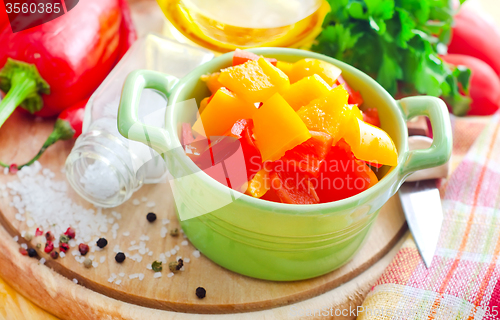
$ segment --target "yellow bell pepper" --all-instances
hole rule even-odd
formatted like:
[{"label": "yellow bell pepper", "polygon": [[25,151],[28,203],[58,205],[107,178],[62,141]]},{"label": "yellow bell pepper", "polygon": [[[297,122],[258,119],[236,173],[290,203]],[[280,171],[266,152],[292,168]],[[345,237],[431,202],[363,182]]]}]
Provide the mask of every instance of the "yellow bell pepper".
[{"label": "yellow bell pepper", "polygon": [[387,133],[383,130],[367,123],[354,116],[344,136],[344,140],[349,144],[354,155],[358,159],[374,163],[392,166],[396,166],[397,164],[398,153],[395,144]]},{"label": "yellow bell pepper", "polygon": [[279,69],[275,67],[268,61],[261,57],[258,61],[251,60],[243,64],[227,68],[222,70],[218,80],[221,84],[233,91],[243,99],[251,103],[264,102],[277,92],[282,92],[288,89],[290,85],[288,77]]},{"label": "yellow bell pepper", "polygon": [[199,116],[205,109],[208,104],[208,102],[210,99],[211,98],[207,97],[201,100],[203,101],[200,102],[200,106],[199,107],[197,116],[199,117]]},{"label": "yellow bell pepper", "polygon": [[254,104],[245,101],[235,94],[224,87],[223,87],[218,90],[210,101],[206,106],[200,116],[191,129],[196,132],[207,137],[224,135],[233,125],[238,119],[250,119],[257,110]]},{"label": "yellow bell pepper", "polygon": [[294,64],[289,62],[279,61],[278,59],[276,66],[279,69],[284,73],[290,78],[291,71],[293,67]]},{"label": "yellow bell pepper", "polygon": [[319,98],[326,96],[329,92],[331,88],[319,75],[315,74],[304,78],[292,84],[288,90],[282,94],[283,98],[290,104],[295,111],[306,105],[313,100]]},{"label": "yellow bell pepper", "polygon": [[264,168],[255,174],[255,175],[248,183],[247,190],[246,188],[245,194],[249,195],[253,197],[258,198],[262,197],[270,189],[271,185],[271,181],[269,175],[269,171]]},{"label": "yellow bell pepper", "polygon": [[291,83],[295,83],[305,77],[311,76],[315,74],[319,75],[331,88],[336,82],[337,78],[341,75],[342,71],[337,67],[331,64],[321,60],[315,59],[306,58],[295,62],[290,72],[289,78]]},{"label": "yellow bell pepper", "polygon": [[261,106],[253,116],[254,126],[254,134],[257,146],[259,148],[263,162],[268,161],[275,161],[279,159],[289,150],[309,139],[312,136],[306,126],[294,110],[283,98],[279,93],[276,93]]},{"label": "yellow bell pepper", "polygon": [[203,75],[199,78],[204,82],[205,82],[208,88],[213,95],[219,89],[223,86],[218,80],[219,76],[220,76],[220,72],[215,72],[207,75]]},{"label": "yellow bell pepper", "polygon": [[326,133],[333,137],[333,144],[334,144],[341,139],[345,132],[346,124],[352,116],[352,108],[347,104],[348,100],[348,92],[341,86],[337,86],[330,91],[327,96],[311,101],[309,104],[299,109],[297,113],[310,131],[318,131]]}]

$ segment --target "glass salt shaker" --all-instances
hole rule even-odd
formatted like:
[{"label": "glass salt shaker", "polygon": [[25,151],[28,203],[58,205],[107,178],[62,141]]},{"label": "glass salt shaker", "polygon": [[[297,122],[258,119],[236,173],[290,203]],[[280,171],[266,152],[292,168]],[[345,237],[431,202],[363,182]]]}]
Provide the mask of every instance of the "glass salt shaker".
[{"label": "glass salt shaker", "polygon": [[[132,70],[147,69],[162,72],[181,78],[198,66],[212,59],[214,55],[210,51],[185,45],[154,34],[150,34],[134,43],[134,44],[88,101],[86,108],[82,134],[77,140],[66,162],[66,176],[70,184],[78,194],[88,201],[102,207],[115,207],[126,201],[144,184],[157,183],[166,178],[167,172],[164,160],[157,152],[141,143],[126,139],[119,134],[117,127],[117,113],[122,87],[126,77]],[[165,96],[153,89],[145,89],[141,97],[139,112],[139,118],[147,124],[160,127],[164,125],[167,101]]]}]

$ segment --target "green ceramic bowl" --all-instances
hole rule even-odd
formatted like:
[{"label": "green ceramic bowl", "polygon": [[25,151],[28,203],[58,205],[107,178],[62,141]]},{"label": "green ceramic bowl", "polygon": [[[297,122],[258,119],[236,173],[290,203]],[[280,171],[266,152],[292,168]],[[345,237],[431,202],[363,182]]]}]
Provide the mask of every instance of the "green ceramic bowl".
[{"label": "green ceramic bowl", "polygon": [[[381,173],[381,180],[373,187],[355,196],[336,202],[312,205],[294,205],[270,202],[238,193],[219,183],[203,172],[184,154],[179,140],[180,124],[184,122],[193,122],[196,116],[192,109],[183,107],[181,102],[194,98],[198,103],[209,94],[205,84],[200,81],[200,76],[231,65],[232,53],[225,54],[199,67],[182,79],[151,71],[139,70],[130,74],[124,86],[118,117],[118,126],[121,134],[127,138],[148,144],[164,156],[171,174],[176,179],[171,182],[177,213],[184,231],[192,243],[206,256],[223,267],[248,276],[264,279],[281,281],[306,279],[327,273],[346,263],[359,249],[367,237],[380,209],[389,198],[394,195],[407,176],[415,171],[443,164],[450,158],[452,144],[452,134],[447,108],[441,99],[430,97],[413,97],[396,101],[374,80],[357,69],[324,55],[296,49],[274,48],[260,48],[251,51],[257,54],[292,62],[305,58],[317,58],[331,63],[342,69],[345,80],[356,90],[360,91],[365,101],[363,108],[378,108],[382,127],[393,138],[399,153],[398,166]],[[139,122],[137,116],[140,94],[145,87],[162,91],[169,98],[165,128],[150,127]],[[408,150],[406,121],[417,115],[425,115],[430,118],[435,140],[429,149],[412,151]]]}]

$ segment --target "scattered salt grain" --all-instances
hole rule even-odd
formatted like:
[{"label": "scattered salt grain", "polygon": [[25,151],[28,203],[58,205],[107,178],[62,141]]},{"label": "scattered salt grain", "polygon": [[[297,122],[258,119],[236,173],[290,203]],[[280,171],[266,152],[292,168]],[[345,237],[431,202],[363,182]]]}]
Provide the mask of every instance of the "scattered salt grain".
[{"label": "scattered salt grain", "polygon": [[148,200],[147,197],[142,197],[141,200],[142,202],[146,202]]},{"label": "scattered salt grain", "polygon": [[139,240],[144,241],[148,241],[150,240],[149,236],[145,235],[141,235],[139,239]]},{"label": "scattered salt grain", "polygon": [[35,225],[34,221],[30,219],[30,220],[27,221],[27,225],[30,229],[31,228]]},{"label": "scattered salt grain", "polygon": [[181,250],[179,249],[181,248],[177,245],[173,248],[177,251]]},{"label": "scattered salt grain", "polygon": [[82,254],[77,250],[73,250],[72,253],[73,256],[79,256]]},{"label": "scattered salt grain", "polygon": [[4,174],[7,175],[8,175],[9,171],[9,168],[7,167],[5,167],[3,171]]},{"label": "scattered salt grain", "polygon": [[155,207],[156,205],[157,204],[153,201],[149,201],[148,203],[147,201],[146,207],[151,208]]},{"label": "scattered salt grain", "polygon": [[167,257],[170,257],[171,255],[171,253],[169,251],[165,253],[166,258]]},{"label": "scattered salt grain", "polygon": [[153,255],[153,251],[149,251],[148,254],[148,256],[152,256]]},{"label": "scattered salt grain", "polygon": [[140,273],[139,275],[139,279],[141,282],[144,278],[146,276],[142,273]]},{"label": "scattered salt grain", "polygon": [[21,237],[24,238],[26,234],[26,231],[24,230],[22,231],[21,232]]},{"label": "scattered salt grain", "polygon": [[194,250],[192,254],[193,254],[194,257],[199,258],[200,256],[200,252],[198,250]]},{"label": "scattered salt grain", "polygon": [[188,245],[188,241],[185,240],[181,242],[181,245],[186,246]]},{"label": "scattered salt grain", "polygon": [[95,258],[95,256],[94,255],[90,255],[89,258],[89,259],[93,261]]},{"label": "scattered salt grain", "polygon": [[13,240],[16,242],[18,242],[19,238],[17,235],[13,237]]},{"label": "scattered salt grain", "polygon": [[149,270],[152,270],[152,266],[153,265],[149,264],[145,267]]},{"label": "scattered salt grain", "polygon": [[115,253],[117,253],[121,251],[118,244],[114,246],[113,251]]},{"label": "scattered salt grain", "polygon": [[122,281],[121,279],[117,280],[115,282],[116,285],[120,285]]},{"label": "scattered salt grain", "polygon": [[166,227],[162,227],[160,231],[160,234],[161,238],[165,238],[168,232],[167,228]]},{"label": "scattered salt grain", "polygon": [[160,278],[162,275],[162,273],[161,272],[157,272],[153,274],[155,275],[152,277],[156,278]]},{"label": "scattered salt grain", "polygon": [[186,258],[184,259],[183,260],[184,263],[189,263],[190,262],[190,258]]},{"label": "scattered salt grain", "polygon": [[172,272],[170,272],[167,276],[170,278],[174,276],[174,273]]},{"label": "scattered salt grain", "polygon": [[124,277],[125,275],[126,274],[122,272],[118,274],[120,277]]},{"label": "scattered salt grain", "polygon": [[93,261],[92,264],[93,267],[96,268],[97,268],[99,264],[97,263],[99,262]]},{"label": "scattered salt grain", "polygon": [[170,221],[169,219],[168,219],[162,219],[162,224],[165,225],[171,222]]},{"label": "scattered salt grain", "polygon": [[65,253],[61,251],[59,254],[60,258],[64,258],[66,254]]},{"label": "scattered salt grain", "polygon": [[128,231],[124,232],[121,234],[124,236],[130,236],[130,232]]},{"label": "scattered salt grain", "polygon": [[134,199],[132,202],[133,205],[140,205],[141,202],[137,199]]},{"label": "scattered salt grain", "polygon": [[131,245],[135,245],[136,243],[136,241],[131,241],[130,243]]},{"label": "scattered salt grain", "polygon": [[185,271],[185,270],[184,266],[179,269],[181,271]]},{"label": "scattered salt grain", "polygon": [[78,284],[78,281],[75,277],[72,281],[76,284]]},{"label": "scattered salt grain", "polygon": [[129,279],[134,279],[139,277],[139,274],[130,274],[129,277]]},{"label": "scattered salt grain", "polygon": [[177,256],[176,259],[176,261],[180,261],[178,260],[182,259],[182,256]]},{"label": "scattered salt grain", "polygon": [[45,258],[41,258],[39,261],[40,264],[44,265],[46,261],[46,259]]},{"label": "scattered salt grain", "polygon": [[104,256],[100,258],[100,262],[101,264],[105,262],[106,258],[105,256]]},{"label": "scattered salt grain", "polygon": [[21,246],[22,248],[27,250],[28,248],[27,244],[26,243],[22,243]]}]

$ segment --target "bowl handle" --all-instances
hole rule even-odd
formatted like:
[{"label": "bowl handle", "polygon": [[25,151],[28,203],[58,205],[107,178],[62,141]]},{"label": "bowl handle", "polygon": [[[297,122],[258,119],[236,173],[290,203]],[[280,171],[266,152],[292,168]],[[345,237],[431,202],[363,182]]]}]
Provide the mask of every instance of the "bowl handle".
[{"label": "bowl handle", "polygon": [[435,97],[425,96],[420,96],[416,97],[410,97],[399,100],[398,102],[405,116],[407,121],[416,116],[422,115],[427,116],[430,120],[433,133],[433,141],[431,146],[427,149],[409,151],[401,170],[401,177],[402,181],[410,174],[418,170],[439,166],[447,162],[451,156],[452,148],[452,132],[450,119],[448,110],[443,100]]},{"label": "bowl handle", "polygon": [[146,88],[155,89],[165,94],[167,98],[175,85],[179,81],[176,77],[158,72],[149,70],[135,70],[128,75],[124,84],[119,105],[117,121],[118,125],[118,129],[122,136],[131,140],[142,142],[155,150],[161,154],[170,149],[171,140],[167,131],[162,128],[146,125],[138,120],[138,109],[142,90]]}]

